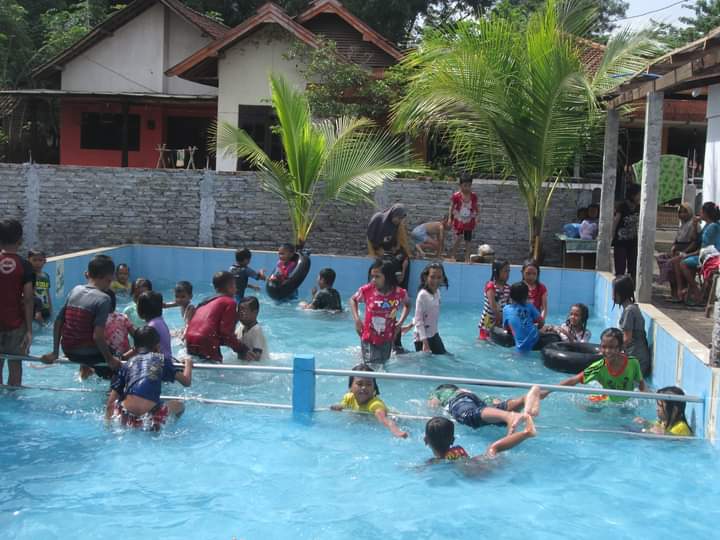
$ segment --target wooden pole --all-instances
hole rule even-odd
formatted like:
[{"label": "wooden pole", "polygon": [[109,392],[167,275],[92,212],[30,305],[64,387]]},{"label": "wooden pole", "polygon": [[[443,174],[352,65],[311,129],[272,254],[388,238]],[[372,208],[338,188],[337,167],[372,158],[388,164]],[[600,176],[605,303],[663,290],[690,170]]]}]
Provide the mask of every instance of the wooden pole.
[{"label": "wooden pole", "polygon": [[607,114],[604,143],[602,183],[598,238],[597,246],[596,269],[607,272],[611,271],[610,247],[612,242],[616,184],[619,126],[619,112],[615,109],[608,109]]},{"label": "wooden pole", "polygon": [[638,239],[638,256],[636,294],[637,302],[651,303],[654,260],[654,256],[660,164],[662,134],[663,130],[663,106],[664,96],[662,92],[651,92],[647,96],[643,161]]}]

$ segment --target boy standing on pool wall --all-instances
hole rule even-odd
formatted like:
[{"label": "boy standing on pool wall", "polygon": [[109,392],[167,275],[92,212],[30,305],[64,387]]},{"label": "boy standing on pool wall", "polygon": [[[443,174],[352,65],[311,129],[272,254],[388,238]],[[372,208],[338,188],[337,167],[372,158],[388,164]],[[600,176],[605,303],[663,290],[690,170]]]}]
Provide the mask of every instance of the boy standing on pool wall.
[{"label": "boy standing on pool wall", "polygon": [[187,353],[216,362],[223,362],[220,345],[228,346],[237,353],[240,358],[246,360],[258,360],[257,356],[238,340],[235,334],[235,328],[237,320],[237,304],[235,300],[236,288],[235,278],[230,272],[223,271],[215,273],[212,280],[216,295],[205,300],[198,305],[192,319],[188,323],[185,334]]},{"label": "boy standing on pool wall", "polygon": [[[111,308],[111,299],[104,291],[109,289],[115,270],[115,265],[110,257],[103,255],[97,255],[89,262],[86,274],[88,284],[75,286],[68,296],[66,304],[60,311],[54,325],[53,351],[42,356],[42,362],[53,363],[58,359],[60,343],[70,361],[92,367],[98,376],[108,379],[121,367],[121,360],[112,355],[105,338],[105,327]],[[107,364],[107,366],[94,366],[97,364]]]},{"label": "boy standing on pool wall", "polygon": [[134,332],[135,350],[137,354],[121,367],[111,385],[111,391],[107,400],[105,417],[108,421],[114,416],[119,418],[122,424],[131,427],[142,427],[146,425],[153,431],[158,431],[171,413],[178,419],[184,411],[184,404],[179,400],[171,400],[164,403],[160,400],[162,382],[178,382],[187,387],[192,383],[192,360],[186,357],[182,373],[176,371],[171,358],[160,352],[160,337],[157,331],[149,326],[144,326]]},{"label": "boy standing on pool wall", "polygon": [[465,260],[466,264],[470,262],[470,246],[472,239],[472,235],[476,225],[476,220],[479,212],[477,195],[472,190],[472,176],[468,173],[462,173],[459,178],[460,190],[456,192],[452,195],[448,214],[452,220],[452,225],[455,236],[452,246],[449,252],[449,258],[455,262],[457,250],[461,241],[464,241]]},{"label": "boy standing on pool wall", "polygon": [[[32,328],[34,301],[34,274],[30,263],[17,254],[22,240],[23,228],[17,220],[9,219],[0,222],[0,353],[19,355],[27,355],[32,339]],[[22,362],[17,360],[8,360],[8,386],[20,386],[22,382]],[[0,386],[2,383],[2,377],[4,360],[0,358]]]}]

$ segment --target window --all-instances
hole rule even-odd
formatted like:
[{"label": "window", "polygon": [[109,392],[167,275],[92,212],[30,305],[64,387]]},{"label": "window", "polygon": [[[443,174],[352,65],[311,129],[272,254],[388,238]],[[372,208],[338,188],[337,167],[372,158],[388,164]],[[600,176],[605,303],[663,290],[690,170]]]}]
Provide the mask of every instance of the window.
[{"label": "window", "polygon": [[[123,128],[123,115],[111,113],[98,113],[84,112],[81,118],[81,138],[80,145],[82,149],[103,150],[122,150]],[[128,125],[128,150],[135,151],[139,150],[140,134],[140,115],[127,115]]]},{"label": "window", "polygon": [[[278,160],[282,159],[282,146],[279,136],[272,132],[272,127],[278,124],[277,119],[271,107],[263,106],[246,106],[240,105],[239,109],[238,126],[249,134],[254,141],[274,160]],[[238,159],[238,170],[249,170],[251,167],[244,159]]]}]

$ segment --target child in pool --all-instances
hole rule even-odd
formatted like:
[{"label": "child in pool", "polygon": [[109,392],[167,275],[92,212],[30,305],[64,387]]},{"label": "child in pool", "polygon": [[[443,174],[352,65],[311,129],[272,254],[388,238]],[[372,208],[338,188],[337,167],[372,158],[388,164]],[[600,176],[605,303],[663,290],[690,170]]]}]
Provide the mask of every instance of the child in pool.
[{"label": "child in pool", "polygon": [[130,272],[128,265],[124,263],[121,263],[116,266],[115,278],[112,282],[110,288],[117,296],[130,296],[133,287],[129,280]]},{"label": "child in pool", "polygon": [[540,409],[540,398],[541,394],[539,386],[533,386],[525,395],[503,401],[496,400],[490,405],[471,391],[452,384],[440,384],[431,394],[427,405],[434,408],[440,407],[447,408],[448,412],[457,422],[475,429],[489,425],[507,425],[510,435],[520,423],[526,422],[529,417],[538,416]]},{"label": "child in pool", "polygon": [[452,226],[455,234],[455,238],[449,253],[449,257],[453,262],[456,258],[457,250],[461,241],[464,241],[465,260],[466,264],[470,262],[470,247],[478,213],[478,199],[476,194],[472,190],[472,176],[467,173],[463,173],[459,178],[460,190],[456,192],[452,195],[448,214],[452,219]]},{"label": "child in pool", "polygon": [[[126,315],[116,311],[116,295],[112,289],[109,289],[104,292],[110,297],[110,312],[108,315],[105,326],[105,340],[112,354],[117,357],[122,357],[131,350],[129,341],[129,337],[136,330]],[[81,374],[83,368],[86,366],[81,366]]]},{"label": "child in pool", "polygon": [[242,299],[238,305],[238,321],[240,325],[236,331],[236,335],[239,341],[247,347],[247,352],[243,355],[239,355],[242,360],[248,360],[253,361],[269,359],[269,352],[267,342],[262,329],[257,320],[260,305],[256,297],[250,296]]},{"label": "child in pool", "polygon": [[447,354],[443,342],[438,332],[438,323],[441,303],[439,287],[443,285],[448,288],[448,281],[441,263],[432,263],[423,270],[420,276],[421,283],[416,300],[415,314],[413,323],[415,328],[414,337],[415,350],[435,354]]},{"label": "child in pool", "polygon": [[138,314],[145,322],[149,326],[155,329],[159,335],[160,343],[160,352],[167,357],[172,359],[171,336],[169,329],[162,316],[163,310],[163,297],[159,292],[151,291],[146,291],[139,296],[137,304]]},{"label": "child in pool", "polygon": [[[578,384],[586,384],[592,381],[597,381],[605,389],[633,391],[636,386],[642,391],[646,391],[646,387],[638,360],[634,357],[623,353],[623,332],[617,328],[607,328],[601,335],[600,352],[604,358],[593,363],[582,372],[559,383],[564,386],[574,386]],[[590,400],[597,401],[608,399],[614,402],[622,402],[628,399],[624,397],[610,396],[592,396]],[[550,391],[542,391],[542,398],[546,397]]]},{"label": "child in pool", "polygon": [[138,315],[137,304],[138,299],[141,294],[148,291],[152,291],[153,287],[150,280],[143,278],[137,278],[134,282],[131,289],[131,294],[133,299],[133,303],[126,307],[123,312],[130,320],[137,329],[145,324],[142,318]]},{"label": "child in pool", "polygon": [[486,283],[485,288],[485,298],[482,315],[478,325],[479,329],[479,334],[478,338],[481,340],[489,340],[491,331],[495,327],[502,326],[503,320],[503,308],[510,303],[510,286],[508,282],[510,270],[510,263],[506,260],[495,260],[492,265],[492,269],[491,280]]},{"label": "child in pool", "polygon": [[183,401],[175,400],[164,402],[160,400],[162,381],[172,382],[176,381],[186,387],[192,384],[192,361],[187,357],[182,373],[176,371],[171,358],[160,352],[160,337],[155,329],[149,326],[144,326],[136,331],[134,335],[135,349],[137,354],[121,367],[111,384],[111,391],[107,401],[105,416],[107,421],[116,416],[123,425],[131,427],[146,427],[157,432],[171,414],[178,419],[184,411]]},{"label": "child in pool", "polygon": [[528,297],[531,303],[536,307],[540,314],[540,320],[545,321],[548,315],[548,292],[546,287],[539,281],[540,271],[540,267],[534,260],[527,260],[522,267],[522,279],[528,287]]},{"label": "child in pool", "polygon": [[28,254],[28,260],[31,266],[35,275],[34,296],[34,319],[39,323],[43,324],[50,319],[52,312],[52,306],[50,290],[50,280],[49,275],[42,270],[46,262],[46,254],[42,251],[30,250]]},{"label": "child in pool", "polygon": [[590,341],[591,337],[591,331],[586,328],[589,315],[589,309],[585,304],[577,303],[571,306],[570,311],[566,320],[563,324],[553,327],[547,327],[547,331],[551,331],[560,335],[562,341],[573,343],[585,343]]},{"label": "child in pool", "polygon": [[298,264],[298,257],[295,246],[289,243],[283,243],[278,250],[278,261],[274,272],[269,276],[268,281],[276,281],[283,284]]},{"label": "child in pool", "polygon": [[454,423],[449,419],[442,417],[433,417],[426,424],[424,442],[432,451],[434,456],[429,463],[437,463],[451,461],[471,462],[487,458],[494,458],[498,453],[511,449],[529,438],[537,435],[532,417],[528,416],[525,422],[525,429],[522,431],[509,433],[502,438],[492,443],[487,449],[484,455],[471,458],[462,446],[453,446],[455,441],[454,430]]},{"label": "child in pool", "polygon": [[[363,361],[370,363],[385,363],[390,356],[393,343],[409,313],[409,302],[407,292],[396,284],[395,265],[378,259],[370,266],[371,281],[359,289],[350,299],[350,308],[357,332],[361,338],[361,346]],[[365,309],[364,322],[360,320],[358,303],[365,303]],[[396,321],[397,313],[401,309],[400,319]]]},{"label": "child in pool", "polygon": [[435,258],[441,258],[444,250],[445,236],[445,231],[451,228],[451,222],[448,216],[444,216],[441,221],[434,221],[423,223],[415,227],[411,233],[411,237],[415,244],[415,248],[419,257],[431,256]]},{"label": "child in pool", "polygon": [[188,281],[178,281],[174,289],[175,299],[175,305],[181,309],[181,315],[186,326],[192,318],[195,312],[196,308],[192,303],[193,291],[193,285]]},{"label": "child in pool", "polygon": [[[661,400],[657,400],[656,405],[656,410],[658,418],[656,422],[651,422],[639,417],[634,420],[645,427],[642,431],[647,431],[658,434],[663,434],[679,436],[692,436],[693,432],[688,423],[685,414],[686,403],[681,401]],[[674,386],[668,386],[657,391],[658,393],[663,394],[685,395],[684,391],[678,387]]]},{"label": "child in pool", "polygon": [[525,282],[517,282],[510,287],[510,295],[511,303],[503,308],[503,327],[507,329],[513,335],[515,343],[515,347],[518,352],[524,352],[532,350],[536,345],[540,339],[540,334],[536,322],[542,324],[540,313],[532,303],[528,303],[528,287]]},{"label": "child in pool", "polygon": [[615,305],[620,305],[623,309],[618,326],[623,332],[624,339],[623,347],[627,354],[636,357],[640,363],[643,376],[649,375],[651,368],[650,352],[645,329],[645,322],[641,311],[634,298],[634,283],[632,277],[628,275],[624,275],[615,279],[613,283],[613,298]]},{"label": "child in pool", "polygon": [[318,289],[312,288],[313,300],[309,303],[301,303],[301,307],[304,309],[342,311],[341,297],[337,290],[333,288],[336,277],[335,271],[331,268],[324,268],[318,273],[317,283]]},{"label": "child in pool", "polygon": [[236,301],[238,302],[245,296],[245,292],[248,287],[259,292],[259,287],[249,283],[249,279],[260,280],[265,280],[266,278],[263,270],[256,271],[249,266],[252,256],[251,250],[244,248],[236,251],[235,256],[236,262],[230,267],[229,272],[235,276],[237,293],[236,294]]},{"label": "child in pool", "polygon": [[[403,438],[408,438],[408,433],[400,429],[393,420],[387,417],[387,408],[383,401],[378,397],[380,393],[379,388],[375,379],[358,376],[350,376],[348,383],[349,392],[344,395],[340,403],[329,407],[334,411],[340,411],[344,409],[349,409],[353,411],[364,412],[373,414],[381,424],[382,424],[396,437]],[[361,364],[352,368],[353,371],[362,372],[373,372],[374,370],[365,364]]]}]

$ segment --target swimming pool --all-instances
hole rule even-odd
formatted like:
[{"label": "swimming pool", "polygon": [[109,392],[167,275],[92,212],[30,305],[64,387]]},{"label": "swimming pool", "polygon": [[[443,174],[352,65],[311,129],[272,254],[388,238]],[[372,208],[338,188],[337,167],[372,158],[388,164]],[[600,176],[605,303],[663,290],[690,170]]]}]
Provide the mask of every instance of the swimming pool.
[{"label": "swimming pool", "polygon": [[[449,465],[422,467],[430,453],[422,442],[423,421],[401,420],[399,424],[410,431],[409,440],[397,440],[372,419],[344,413],[319,412],[304,422],[293,421],[291,412],[190,403],[185,417],[156,435],[105,427],[101,419],[105,385],[97,381],[78,383],[70,365],[36,369],[26,366],[24,381],[27,385],[78,388],[100,392],[0,391],[0,528],[5,538],[104,538],[119,534],[126,538],[359,538],[573,538],[714,537],[720,481],[717,450],[707,441],[659,441],[583,430],[623,430],[637,413],[652,418],[654,403],[639,403],[637,409],[619,408],[587,409],[584,397],[557,394],[544,401],[538,423],[539,436],[492,461],[484,475],[469,480]],[[393,358],[386,369],[395,372],[554,382],[565,376],[545,369],[536,354],[523,357],[475,340],[479,304],[446,303],[439,328],[452,357],[429,357],[413,354]],[[336,316],[299,311],[293,304],[276,305],[264,298],[259,318],[268,338],[272,365],[290,366],[295,352],[313,352],[318,367],[349,368],[359,359],[358,340],[348,313]],[[285,403],[291,400],[291,378],[285,374],[241,373],[225,374],[195,371],[192,389],[168,385],[165,394]],[[411,381],[380,381],[381,396],[393,410],[428,416],[425,399],[432,385]],[[492,426],[475,431],[459,426],[456,441],[475,455],[504,432]],[[317,407],[325,407],[338,401],[348,386],[345,378],[320,376],[317,380]],[[33,355],[50,349],[48,330],[34,340]],[[180,327],[178,310],[165,311],[170,327]],[[211,292],[196,279],[196,299]],[[597,337],[605,322],[593,318],[591,328]],[[167,293],[170,281],[155,283]],[[557,308],[553,319],[559,323],[563,313]],[[494,394],[505,397],[516,392],[504,390]]]}]

